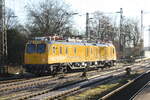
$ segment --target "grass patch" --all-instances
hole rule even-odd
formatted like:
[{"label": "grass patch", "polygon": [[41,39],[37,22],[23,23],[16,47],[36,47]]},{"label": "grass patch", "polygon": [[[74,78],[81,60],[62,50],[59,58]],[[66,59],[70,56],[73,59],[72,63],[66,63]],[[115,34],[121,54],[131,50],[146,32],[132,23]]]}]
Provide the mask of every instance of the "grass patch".
[{"label": "grass patch", "polygon": [[115,87],[120,85],[118,84],[120,83],[109,83],[111,84],[102,85],[92,89],[88,90],[85,91],[79,94],[76,94],[76,95],[65,98],[65,100],[94,100],[100,97],[100,94],[104,93],[104,91],[106,91],[110,90]]}]

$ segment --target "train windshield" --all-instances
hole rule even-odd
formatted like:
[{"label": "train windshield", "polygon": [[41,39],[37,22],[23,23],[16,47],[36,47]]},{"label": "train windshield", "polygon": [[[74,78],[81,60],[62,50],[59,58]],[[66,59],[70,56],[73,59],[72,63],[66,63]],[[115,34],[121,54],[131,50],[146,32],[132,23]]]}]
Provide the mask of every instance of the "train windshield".
[{"label": "train windshield", "polygon": [[46,50],[46,44],[37,44],[37,53],[44,53]]},{"label": "train windshield", "polygon": [[28,44],[27,47],[26,52],[29,53],[35,53],[36,51],[36,45],[34,44]]}]

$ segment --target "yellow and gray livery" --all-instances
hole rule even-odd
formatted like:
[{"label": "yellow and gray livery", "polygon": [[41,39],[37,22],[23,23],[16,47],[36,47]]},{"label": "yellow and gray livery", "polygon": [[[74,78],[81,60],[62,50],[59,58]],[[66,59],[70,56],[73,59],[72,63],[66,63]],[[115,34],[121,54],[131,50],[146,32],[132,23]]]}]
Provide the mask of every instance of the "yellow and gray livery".
[{"label": "yellow and gray livery", "polygon": [[99,66],[103,68],[107,66],[113,66],[116,60],[116,50],[113,44],[105,43],[84,43],[66,42],[50,41],[36,40],[32,40],[27,43],[25,48],[24,63],[24,67],[28,73],[29,72],[36,74],[50,74],[63,71],[64,72],[66,72],[70,70],[79,69],[83,69],[87,67],[96,66],[94,67],[99,67]]}]

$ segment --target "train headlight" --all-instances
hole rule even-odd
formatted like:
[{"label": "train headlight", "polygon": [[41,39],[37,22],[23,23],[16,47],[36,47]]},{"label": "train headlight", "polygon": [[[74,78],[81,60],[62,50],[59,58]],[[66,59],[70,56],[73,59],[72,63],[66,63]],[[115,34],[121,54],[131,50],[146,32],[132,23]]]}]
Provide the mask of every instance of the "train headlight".
[{"label": "train headlight", "polygon": [[15,74],[17,75],[21,73],[17,72]]},{"label": "train headlight", "polygon": [[99,63],[95,62],[96,65]]},{"label": "train headlight", "polygon": [[86,65],[84,64],[86,63],[82,62],[82,66]]}]

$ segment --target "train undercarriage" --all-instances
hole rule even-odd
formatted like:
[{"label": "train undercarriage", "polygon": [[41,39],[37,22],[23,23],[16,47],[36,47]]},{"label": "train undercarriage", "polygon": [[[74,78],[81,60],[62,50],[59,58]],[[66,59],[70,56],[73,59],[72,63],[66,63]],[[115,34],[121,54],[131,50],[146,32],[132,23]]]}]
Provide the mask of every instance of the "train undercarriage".
[{"label": "train undercarriage", "polygon": [[108,67],[112,67],[114,65],[115,61],[116,60],[111,60],[113,61],[105,61],[89,62],[82,62],[66,63],[61,63],[57,64],[59,63],[53,64],[27,64],[23,66],[25,68],[26,72],[32,73],[38,75],[50,75],[60,73],[65,73],[70,72],[81,71],[85,69],[89,69],[87,70],[100,68],[102,69]]}]

